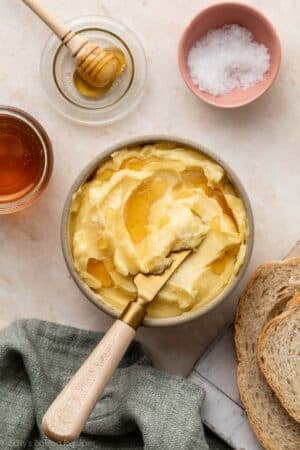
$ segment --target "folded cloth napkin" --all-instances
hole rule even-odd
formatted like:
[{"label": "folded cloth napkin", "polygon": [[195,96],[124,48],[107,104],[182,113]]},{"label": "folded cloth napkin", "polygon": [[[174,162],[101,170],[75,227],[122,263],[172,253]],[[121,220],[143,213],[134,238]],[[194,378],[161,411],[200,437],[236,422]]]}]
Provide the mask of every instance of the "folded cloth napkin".
[{"label": "folded cloth napkin", "polygon": [[[198,387],[177,376],[167,374],[152,367],[150,361],[143,353],[139,343],[133,342],[112,379],[90,417],[79,440],[65,446],[69,449],[91,450],[98,449],[144,449],[175,450],[196,449],[203,450],[228,448],[215,438],[210,438],[210,448],[205,438],[201,423],[200,410],[204,394]],[[35,320],[20,320],[0,332],[0,450],[39,449],[59,449],[63,447],[47,439],[41,429],[41,420],[47,408],[101,338],[102,334],[68,327],[52,323]]]}]

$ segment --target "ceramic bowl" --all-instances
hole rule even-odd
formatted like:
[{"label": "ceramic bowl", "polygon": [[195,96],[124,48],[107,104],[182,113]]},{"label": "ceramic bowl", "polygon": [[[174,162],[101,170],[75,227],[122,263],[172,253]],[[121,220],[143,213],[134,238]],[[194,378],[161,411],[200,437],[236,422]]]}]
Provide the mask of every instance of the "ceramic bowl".
[{"label": "ceramic bowl", "polygon": [[103,164],[112,153],[122,148],[153,143],[160,141],[175,142],[185,146],[188,146],[206,155],[223,167],[228,177],[244,204],[246,209],[249,226],[249,235],[246,245],[246,253],[244,262],[238,273],[232,281],[220,294],[207,304],[200,308],[187,313],[183,315],[167,318],[145,318],[143,325],[153,327],[173,326],[182,323],[188,322],[201,316],[209,311],[225,300],[228,295],[233,291],[243,276],[247,268],[253,247],[254,229],[252,210],[247,194],[237,176],[226,163],[213,153],[195,142],[171,136],[158,135],[156,136],[148,136],[123,142],[111,147],[99,155],[86,166],[80,173],[72,186],[66,199],[63,211],[61,225],[61,241],[64,258],[68,269],[73,279],[86,298],[99,308],[112,316],[117,317],[120,315],[120,311],[101,301],[88,285],[82,281],[74,267],[72,253],[69,238],[69,224],[70,212],[73,196],[81,186],[91,177],[101,164]]},{"label": "ceramic bowl", "polygon": [[[218,107],[227,108],[239,107],[247,104],[257,99],[270,88],[277,76],[279,70],[281,59],[281,48],[278,36],[271,22],[262,14],[257,10],[247,5],[236,3],[221,3],[209,7],[200,12],[191,22],[184,31],[179,44],[178,55],[179,67],[184,80],[191,91],[199,98],[207,103]],[[262,81],[247,89],[237,89],[226,95],[220,96],[214,96],[201,90],[199,87],[194,84],[190,76],[187,63],[189,53],[195,42],[197,41],[211,29],[218,28],[229,24],[238,24],[249,29],[252,33],[256,41],[263,44],[268,48],[270,56],[270,67],[264,76]]]}]

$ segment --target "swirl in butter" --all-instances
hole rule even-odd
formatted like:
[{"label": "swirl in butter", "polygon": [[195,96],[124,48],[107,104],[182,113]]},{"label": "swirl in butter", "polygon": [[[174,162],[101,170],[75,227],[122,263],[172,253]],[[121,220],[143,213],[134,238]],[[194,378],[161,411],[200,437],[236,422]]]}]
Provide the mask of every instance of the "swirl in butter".
[{"label": "swirl in butter", "polygon": [[108,160],[102,164],[93,177],[82,186],[75,195],[72,204],[70,220],[70,237],[75,267],[83,281],[99,296],[99,300],[119,310],[123,309],[129,301],[135,298],[137,292],[132,278],[139,272],[148,273],[161,273],[170,263],[169,252],[183,249],[194,249],[192,253],[171,278],[156,298],[148,307],[148,317],[157,318],[177,316],[202,307],[213,299],[233,280],[244,260],[248,227],[245,209],[242,201],[238,196],[221,166],[201,153],[178,144],[163,142],[132,148],[125,148],[112,154]]}]

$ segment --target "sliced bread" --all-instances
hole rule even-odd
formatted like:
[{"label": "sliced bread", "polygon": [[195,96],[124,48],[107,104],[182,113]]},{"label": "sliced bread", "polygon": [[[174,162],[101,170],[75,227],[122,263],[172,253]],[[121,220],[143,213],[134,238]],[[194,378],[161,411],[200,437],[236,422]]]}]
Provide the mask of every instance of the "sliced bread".
[{"label": "sliced bread", "polygon": [[267,263],[259,267],[247,285],[240,299],[236,316],[235,331],[235,340],[238,362],[238,368],[237,375],[239,391],[251,425],[263,447],[268,450],[300,450],[300,425],[289,416],[266,381],[258,365],[257,350],[259,337],[265,325],[284,310],[288,302],[300,288],[300,258],[291,258],[284,261]]},{"label": "sliced bread", "polygon": [[286,410],[297,422],[300,422],[300,292],[298,292],[288,304],[287,308],[284,312],[273,319],[265,326],[260,336],[258,346],[258,361],[261,369],[268,383],[276,394],[279,399]]}]

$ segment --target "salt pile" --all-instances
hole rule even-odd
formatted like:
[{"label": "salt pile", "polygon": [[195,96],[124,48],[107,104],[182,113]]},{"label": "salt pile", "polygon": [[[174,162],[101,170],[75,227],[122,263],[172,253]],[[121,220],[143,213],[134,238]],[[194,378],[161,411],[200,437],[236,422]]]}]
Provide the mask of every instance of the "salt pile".
[{"label": "salt pile", "polygon": [[264,75],[268,70],[270,66],[270,56],[267,48],[262,44],[257,43],[254,39],[252,34],[248,29],[235,24],[231,24],[218,29],[213,29],[207,32],[192,48],[188,56],[188,65],[191,77],[194,83],[202,90],[215,96],[225,95],[237,88],[241,88],[246,89],[254,85],[262,80]]}]

